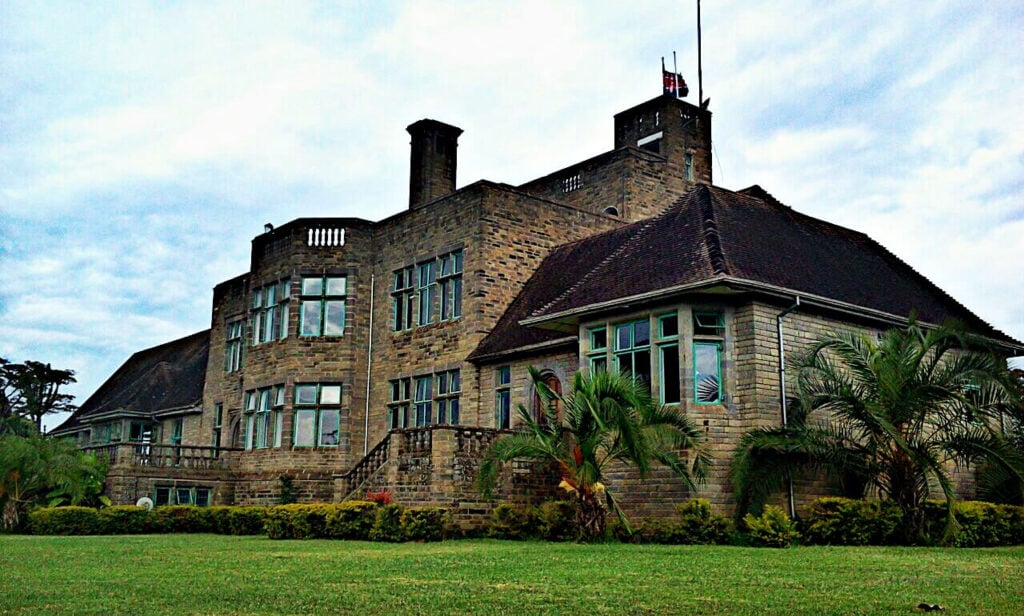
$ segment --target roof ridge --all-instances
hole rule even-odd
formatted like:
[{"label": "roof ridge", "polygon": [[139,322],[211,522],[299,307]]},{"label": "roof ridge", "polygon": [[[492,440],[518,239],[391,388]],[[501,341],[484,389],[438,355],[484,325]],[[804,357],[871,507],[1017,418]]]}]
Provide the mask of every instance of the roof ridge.
[{"label": "roof ridge", "polygon": [[[620,231],[635,228],[621,244],[603,258],[597,265],[558,295],[548,302],[534,310],[531,314],[536,314],[544,311],[574,292],[609,264],[620,256],[640,237],[656,223],[671,213],[689,194],[689,192],[680,197],[656,216],[605,232]],[[596,234],[592,235],[577,241],[581,242],[601,234]]]},{"label": "roof ridge", "polygon": [[713,271],[718,274],[730,274],[729,269],[722,244],[715,213],[715,199],[710,190],[705,187],[701,192],[701,198],[698,204],[701,217],[702,237]]}]

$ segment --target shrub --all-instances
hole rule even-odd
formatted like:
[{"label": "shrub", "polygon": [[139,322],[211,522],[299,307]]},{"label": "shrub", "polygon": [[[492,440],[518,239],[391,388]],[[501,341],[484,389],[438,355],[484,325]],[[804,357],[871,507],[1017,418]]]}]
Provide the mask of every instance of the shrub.
[{"label": "shrub", "polygon": [[537,519],[537,510],[533,507],[508,504],[499,504],[493,511],[491,524],[488,533],[490,537],[505,539],[522,540],[534,536]]},{"label": "shrub", "polygon": [[200,507],[193,505],[169,505],[153,509],[151,513],[154,532],[175,533],[203,533],[216,532],[214,517],[208,507]]},{"label": "shrub", "polygon": [[808,543],[831,545],[885,545],[891,543],[893,535],[901,519],[902,514],[899,508],[890,502],[860,500],[836,497],[825,497],[815,500],[805,511],[801,529],[803,537]]},{"label": "shrub", "polygon": [[101,509],[96,513],[104,534],[135,534],[150,533],[154,531],[153,517],[148,509],[132,505],[118,505]]},{"label": "shrub", "polygon": [[540,538],[550,541],[570,541],[575,539],[577,534],[575,526],[575,508],[573,504],[567,501],[549,501],[541,504],[537,511],[537,517],[538,521],[537,528]]},{"label": "shrub", "polygon": [[370,531],[370,539],[376,541],[399,542],[404,539],[401,521],[402,507],[396,504],[389,504],[377,507],[375,519],[373,526]]},{"label": "shrub", "polygon": [[955,515],[960,527],[954,544],[960,547],[985,547],[1015,545],[1024,541],[1024,508],[1007,505],[998,505],[984,502],[970,501],[956,502]]},{"label": "shrub", "polygon": [[236,506],[227,508],[226,517],[227,525],[225,531],[219,524],[217,532],[224,534],[239,535],[256,535],[264,533],[264,524],[267,508],[262,506]]},{"label": "shrub", "polygon": [[326,537],[326,516],[333,506],[325,504],[291,504],[270,507],[267,512],[264,524],[269,538],[274,539],[313,539]]},{"label": "shrub", "polygon": [[712,512],[710,503],[705,499],[698,498],[676,506],[680,517],[679,521],[672,526],[671,542],[682,544],[729,544],[731,524],[727,517]]},{"label": "shrub", "polygon": [[77,506],[64,506],[66,507],[39,508],[29,512],[29,528],[33,534],[42,535],[82,535],[103,534],[105,530],[96,509]]},{"label": "shrub", "polygon": [[368,540],[376,517],[378,505],[367,501],[347,501],[334,506],[327,514],[325,522],[327,536],[336,539],[345,539]]},{"label": "shrub", "polygon": [[782,509],[773,505],[766,505],[761,516],[756,517],[748,513],[743,519],[748,532],[748,539],[751,546],[758,547],[774,547],[778,548],[787,547],[795,540],[799,538],[799,534],[796,530],[794,524]]},{"label": "shrub", "polygon": [[444,535],[446,517],[446,510],[438,507],[416,507],[405,509],[401,514],[400,521],[403,538],[408,541],[440,541]]}]

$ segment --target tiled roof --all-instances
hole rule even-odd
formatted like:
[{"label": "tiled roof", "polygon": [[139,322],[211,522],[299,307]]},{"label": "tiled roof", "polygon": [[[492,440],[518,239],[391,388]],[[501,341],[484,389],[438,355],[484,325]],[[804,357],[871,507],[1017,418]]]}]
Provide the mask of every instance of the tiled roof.
[{"label": "tiled roof", "polygon": [[1021,343],[995,329],[868,236],[791,210],[758,186],[736,192],[700,184],[662,212],[659,216],[557,248],[540,266],[506,314],[470,358],[477,358],[566,335],[519,325],[523,319],[539,319],[675,287],[720,278],[748,281],[898,316],[908,316],[914,310],[922,322],[940,323],[950,318],[958,319],[974,332],[1018,347]]},{"label": "tiled roof", "polygon": [[121,411],[149,414],[165,410],[184,408],[201,404],[209,349],[209,329],[186,337],[134,353],[93,395],[85,401],[75,413],[52,432],[60,432],[75,429],[90,417],[114,411]]}]

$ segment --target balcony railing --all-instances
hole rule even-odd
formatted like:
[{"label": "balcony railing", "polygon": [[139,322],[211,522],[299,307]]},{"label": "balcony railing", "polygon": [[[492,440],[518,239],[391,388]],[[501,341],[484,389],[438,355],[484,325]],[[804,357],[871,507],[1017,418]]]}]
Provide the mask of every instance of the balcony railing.
[{"label": "balcony railing", "polygon": [[201,469],[220,469],[227,468],[229,457],[224,454],[242,450],[234,448],[184,445],[173,445],[138,443],[116,443],[81,448],[87,452],[92,452],[99,458],[107,461],[111,467],[118,466]]}]

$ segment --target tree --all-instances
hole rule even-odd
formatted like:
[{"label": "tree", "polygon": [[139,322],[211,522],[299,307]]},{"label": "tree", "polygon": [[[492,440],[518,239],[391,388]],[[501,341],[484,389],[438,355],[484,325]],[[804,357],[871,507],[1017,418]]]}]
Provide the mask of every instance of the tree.
[{"label": "tree", "polygon": [[[516,459],[529,459],[551,462],[557,467],[561,478],[560,486],[570,494],[576,507],[576,524],[579,538],[584,540],[604,536],[606,511],[614,511],[628,528],[628,524],[612,493],[604,483],[605,472],[612,463],[630,463],[644,478],[654,462],[662,464],[682,479],[691,491],[705,478],[709,460],[701,445],[702,435],[678,408],[659,406],[653,402],[646,385],[629,376],[600,371],[593,375],[575,374],[572,390],[564,396],[552,391],[537,370],[531,368],[530,375],[542,401],[542,418],[538,421],[523,404],[518,407],[523,429],[517,433],[496,439],[483,457],[478,477],[478,485],[485,496],[490,496],[496,483],[500,463]],[[688,449],[693,460],[688,464],[684,454]]]},{"label": "tree", "polygon": [[21,433],[25,432],[17,418],[27,419],[34,426],[37,432],[41,431],[43,417],[48,414],[74,411],[73,397],[60,391],[63,386],[76,382],[73,371],[69,370],[55,369],[49,364],[29,360],[22,364],[11,363],[0,357],[0,435],[6,432]]},{"label": "tree", "polygon": [[742,439],[732,462],[733,484],[737,492],[738,513],[759,509],[769,494],[781,490],[790,474],[808,470],[826,471],[839,481],[847,495],[863,496],[871,490],[899,505],[903,515],[899,531],[904,542],[917,542],[924,529],[924,502],[934,484],[947,502],[947,537],[957,529],[953,511],[955,496],[949,465],[962,469],[985,460],[1023,478],[1020,458],[1000,430],[1006,414],[1019,415],[1020,392],[1001,358],[981,350],[981,342],[953,325],[925,330],[912,319],[907,328],[888,330],[879,340],[852,334],[838,334],[821,339],[798,364],[798,395],[787,427],[765,428],[749,432]]},{"label": "tree", "polygon": [[22,513],[31,505],[87,504],[110,503],[102,495],[106,470],[105,464],[94,456],[77,450],[72,442],[35,435],[27,437],[7,435],[0,437],[0,528],[13,529],[20,525]]}]

